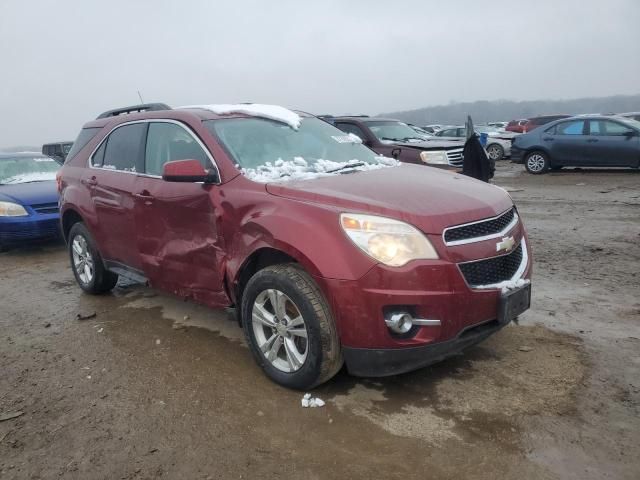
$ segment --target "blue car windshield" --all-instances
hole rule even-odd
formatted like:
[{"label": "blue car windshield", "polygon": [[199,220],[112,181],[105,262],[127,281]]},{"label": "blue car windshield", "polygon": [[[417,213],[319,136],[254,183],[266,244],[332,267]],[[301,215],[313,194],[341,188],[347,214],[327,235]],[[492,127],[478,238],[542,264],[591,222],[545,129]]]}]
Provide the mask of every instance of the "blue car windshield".
[{"label": "blue car windshield", "polygon": [[55,180],[56,171],[60,168],[60,164],[48,157],[40,157],[36,156],[30,157],[26,156],[4,157],[0,157],[0,185],[15,184],[34,182]]}]

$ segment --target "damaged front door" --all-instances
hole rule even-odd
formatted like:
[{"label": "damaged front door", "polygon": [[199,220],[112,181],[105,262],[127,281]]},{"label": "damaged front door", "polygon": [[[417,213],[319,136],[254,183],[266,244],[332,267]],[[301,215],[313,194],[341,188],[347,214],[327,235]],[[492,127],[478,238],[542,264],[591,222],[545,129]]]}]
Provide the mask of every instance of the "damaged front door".
[{"label": "damaged front door", "polygon": [[172,160],[197,159],[207,168],[212,168],[212,161],[203,146],[187,128],[174,121],[155,121],[149,124],[145,156],[145,173],[137,177],[135,192],[135,215],[138,247],[145,274],[152,286],[212,306],[228,305],[229,301],[223,286],[221,260],[223,255],[222,240],[218,232],[216,210],[209,193],[218,186],[198,183],[174,183],[161,179],[163,165]]}]

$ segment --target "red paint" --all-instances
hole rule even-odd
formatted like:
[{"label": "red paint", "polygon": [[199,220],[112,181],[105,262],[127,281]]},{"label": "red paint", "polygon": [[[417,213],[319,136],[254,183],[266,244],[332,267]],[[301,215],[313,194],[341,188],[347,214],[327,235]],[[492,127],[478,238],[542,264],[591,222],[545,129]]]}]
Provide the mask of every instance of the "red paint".
[{"label": "red paint", "polygon": [[[507,193],[497,187],[441,170],[414,165],[270,185],[256,183],[241,175],[223,148],[202,125],[202,120],[220,118],[212,113],[193,110],[169,110],[114,117],[91,122],[87,125],[105,128],[60,170],[62,218],[78,213],[92,233],[105,259],[120,262],[142,272],[153,286],[213,307],[227,306],[239,301],[233,296],[243,267],[254,252],[266,247],[291,256],[313,276],[330,302],[343,345],[355,347],[394,347],[413,346],[452,338],[464,327],[496,318],[498,290],[476,291],[467,287],[456,263],[496,256],[496,239],[446,248],[441,237],[445,227],[497,216],[513,205]],[[88,157],[114,126],[125,121],[156,118],[177,120],[192,130],[212,154],[220,173],[220,184],[169,182],[156,177],[86,167]],[[381,265],[358,249],[347,237],[338,223],[341,212],[358,212],[395,218],[416,226],[428,236],[441,259],[413,261],[398,269]],[[401,340],[391,336],[383,321],[382,308],[391,305],[415,305],[419,316],[443,320],[441,327],[423,327],[414,338]],[[163,173],[178,175],[203,175],[205,170],[190,160],[167,163]],[[518,243],[527,236],[521,222],[510,233]],[[525,276],[530,277],[531,266],[529,262]]]}]

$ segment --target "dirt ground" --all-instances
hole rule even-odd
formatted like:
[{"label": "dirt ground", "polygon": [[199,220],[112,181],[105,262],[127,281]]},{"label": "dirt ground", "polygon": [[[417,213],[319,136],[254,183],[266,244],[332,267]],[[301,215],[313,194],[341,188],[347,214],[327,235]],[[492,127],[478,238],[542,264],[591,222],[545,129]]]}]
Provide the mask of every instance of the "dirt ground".
[{"label": "dirt ground", "polygon": [[[434,367],[391,378],[370,380],[350,377],[343,372],[313,393],[328,402],[323,409],[302,409],[301,393],[282,389],[265,378],[255,365],[238,329],[225,311],[213,311],[174,299],[140,285],[120,285],[113,294],[95,298],[81,293],[73,279],[62,244],[12,250],[0,256],[0,479],[290,478],[569,479],[640,479],[640,186],[640,171],[566,170],[538,177],[525,174],[520,166],[501,161],[495,183],[509,189],[528,228],[535,258],[533,308],[486,342]],[[80,320],[75,317],[96,312],[95,318]]]}]

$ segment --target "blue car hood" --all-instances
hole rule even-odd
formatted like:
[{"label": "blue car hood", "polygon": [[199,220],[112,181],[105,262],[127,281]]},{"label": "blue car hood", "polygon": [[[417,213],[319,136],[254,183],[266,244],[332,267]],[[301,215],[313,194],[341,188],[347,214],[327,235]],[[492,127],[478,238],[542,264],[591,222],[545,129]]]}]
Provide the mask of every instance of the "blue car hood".
[{"label": "blue car hood", "polygon": [[58,195],[56,181],[52,180],[19,184],[4,185],[0,185],[0,201],[7,201],[21,204],[22,205],[33,205],[51,203],[58,203]]}]

